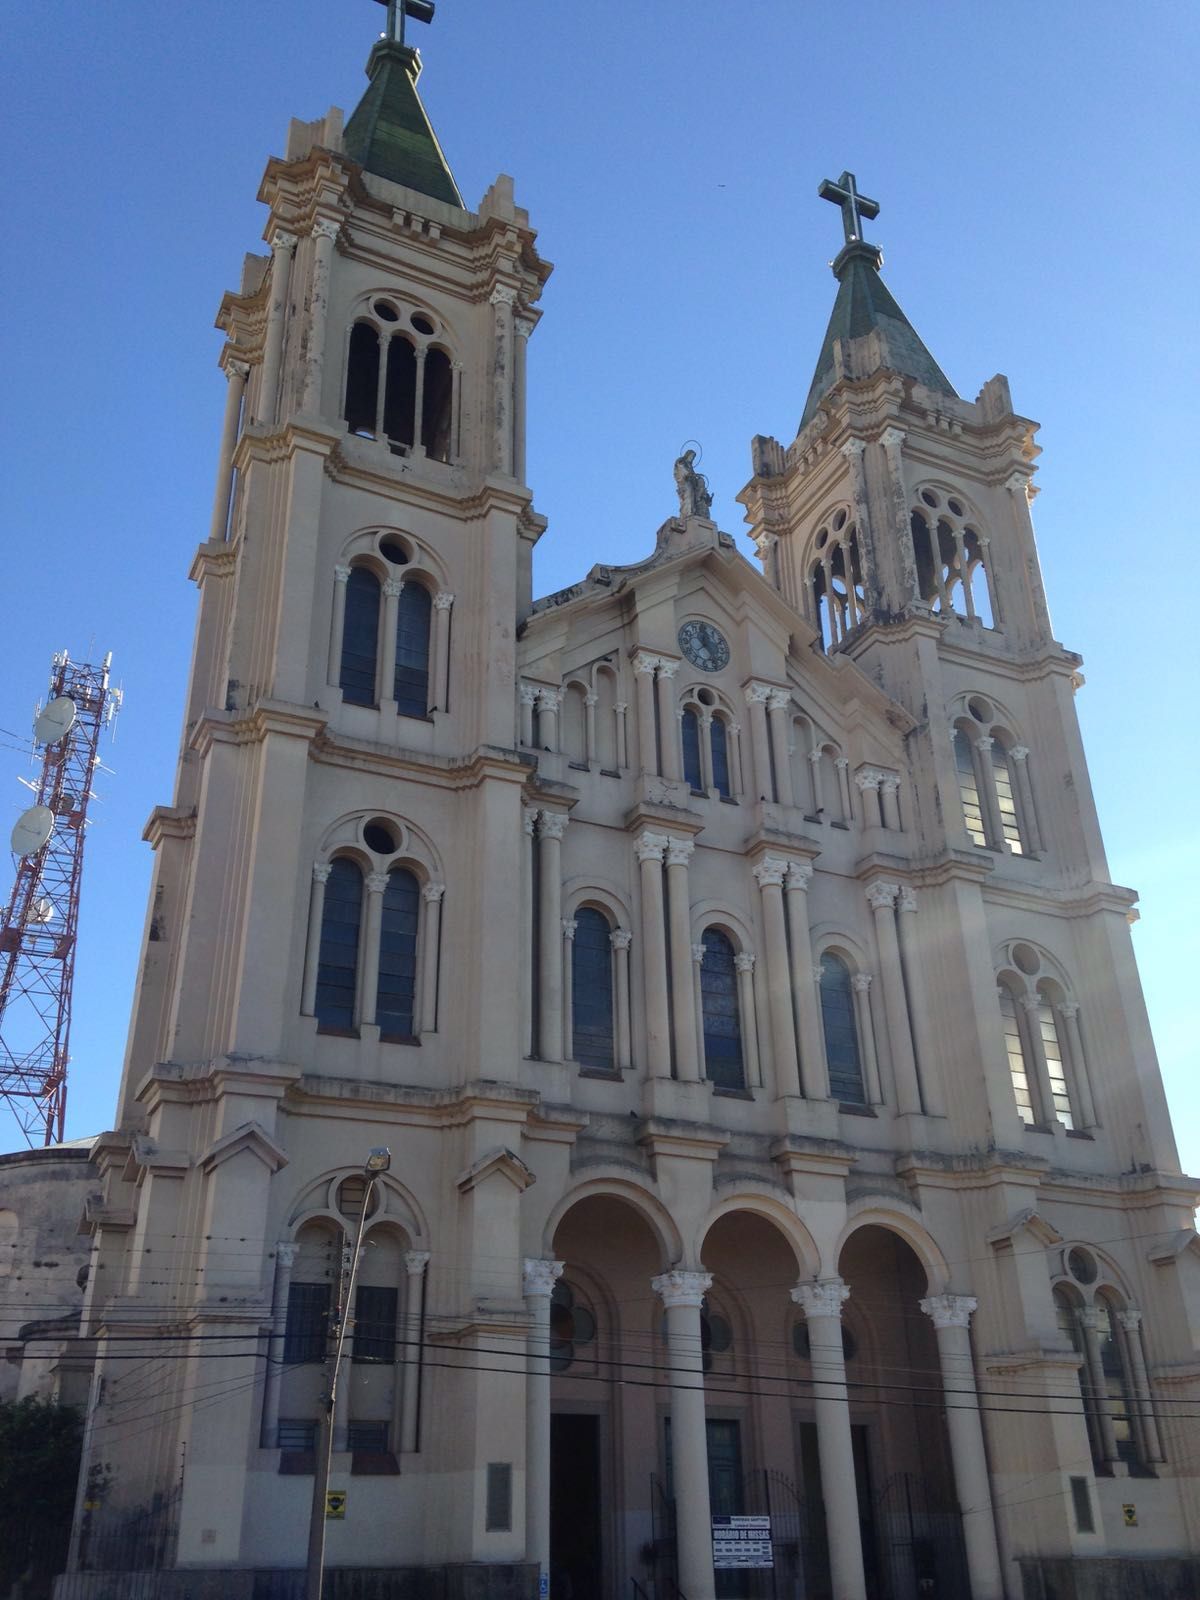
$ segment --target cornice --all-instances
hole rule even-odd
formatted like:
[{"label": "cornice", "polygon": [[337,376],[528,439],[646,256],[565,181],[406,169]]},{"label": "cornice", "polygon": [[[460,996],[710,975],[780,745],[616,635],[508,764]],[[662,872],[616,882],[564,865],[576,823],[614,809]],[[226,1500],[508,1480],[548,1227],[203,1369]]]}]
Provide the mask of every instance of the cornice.
[{"label": "cornice", "polygon": [[[353,739],[333,731],[326,724],[310,746],[309,757],[315,763],[390,777],[397,776],[432,787],[461,790],[473,789],[489,779],[525,785],[535,770],[535,757],[522,752],[484,744],[466,757],[448,757]],[[558,785],[555,793],[546,797],[563,803]],[[571,804],[577,796],[575,790],[570,790]]]},{"label": "cornice", "polygon": [[257,1099],[280,1100],[301,1077],[301,1068],[293,1063],[261,1057],[240,1057],[232,1053],[210,1061],[188,1064],[169,1062],[155,1064],[139,1083],[135,1097],[149,1115],[166,1104],[193,1104],[217,1101],[229,1095],[242,1095]]},{"label": "cornice", "polygon": [[1099,883],[1065,889],[1045,888],[1021,884],[990,874],[982,890],[985,902],[1026,911],[1073,919],[1088,917],[1103,912],[1114,913],[1126,921],[1138,898],[1136,891],[1116,885]]},{"label": "cornice", "polygon": [[670,1157],[715,1162],[724,1148],[730,1143],[732,1134],[708,1124],[693,1123],[658,1117],[651,1117],[641,1120],[635,1135],[636,1142],[651,1158]]},{"label": "cornice", "polygon": [[156,806],[152,811],[143,829],[142,837],[155,851],[168,839],[183,840],[193,838],[196,830],[196,807],[178,807]]},{"label": "cornice", "polygon": [[949,1154],[931,1151],[906,1151],[895,1158],[895,1173],[907,1183],[935,1188],[977,1189],[1016,1184],[1035,1190],[1049,1169],[1049,1161],[1022,1151],[993,1149],[985,1151]]},{"label": "cornice", "polygon": [[203,758],[207,756],[215,744],[245,745],[262,743],[269,735],[281,735],[312,741],[319,737],[327,725],[328,713],[303,707],[287,702],[263,699],[243,712],[223,712],[210,707],[196,720],[187,747]]},{"label": "cornice", "polygon": [[201,586],[208,577],[224,578],[232,575],[236,570],[240,549],[240,541],[209,541],[199,544],[187,574],[189,580]]},{"label": "cornice", "polygon": [[541,1103],[536,1091],[501,1082],[476,1082],[456,1089],[438,1090],[418,1086],[390,1084],[371,1080],[333,1078],[305,1072],[290,1087],[282,1109],[290,1116],[318,1116],[343,1115],[361,1119],[364,1111],[376,1113],[376,1120],[408,1126],[461,1127],[477,1121],[504,1122],[516,1125],[525,1124]]}]

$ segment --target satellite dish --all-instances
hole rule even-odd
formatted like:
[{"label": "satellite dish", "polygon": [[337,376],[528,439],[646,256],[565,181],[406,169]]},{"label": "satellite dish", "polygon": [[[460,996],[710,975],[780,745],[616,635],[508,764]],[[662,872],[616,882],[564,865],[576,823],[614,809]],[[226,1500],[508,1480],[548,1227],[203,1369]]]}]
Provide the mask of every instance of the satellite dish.
[{"label": "satellite dish", "polygon": [[76,720],[76,707],[68,696],[59,696],[49,702],[34,721],[34,736],[37,743],[52,744],[57,742],[70,732]]},{"label": "satellite dish", "polygon": [[11,849],[15,854],[23,856],[35,854],[48,842],[54,825],[54,814],[49,807],[38,805],[29,808],[20,815],[11,832]]},{"label": "satellite dish", "polygon": [[40,897],[34,903],[32,907],[32,919],[39,924],[45,924],[52,920],[55,909],[53,904],[48,898]]}]

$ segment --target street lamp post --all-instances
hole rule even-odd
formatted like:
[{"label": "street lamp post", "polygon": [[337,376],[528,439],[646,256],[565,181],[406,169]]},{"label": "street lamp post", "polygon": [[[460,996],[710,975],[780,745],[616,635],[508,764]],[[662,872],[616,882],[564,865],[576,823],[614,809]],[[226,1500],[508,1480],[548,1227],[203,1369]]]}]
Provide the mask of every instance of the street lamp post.
[{"label": "street lamp post", "polygon": [[351,1317],[357,1273],[366,1221],[374,1185],[379,1176],[389,1169],[391,1157],[388,1148],[375,1148],[370,1151],[364,1168],[365,1186],[356,1235],[347,1272],[343,1271],[335,1315],[336,1336],[329,1384],[318,1415],[313,1491],[310,1513],[305,1600],[321,1600],[324,1573],[326,1505],[333,1441],[333,1417],[347,1324]]}]

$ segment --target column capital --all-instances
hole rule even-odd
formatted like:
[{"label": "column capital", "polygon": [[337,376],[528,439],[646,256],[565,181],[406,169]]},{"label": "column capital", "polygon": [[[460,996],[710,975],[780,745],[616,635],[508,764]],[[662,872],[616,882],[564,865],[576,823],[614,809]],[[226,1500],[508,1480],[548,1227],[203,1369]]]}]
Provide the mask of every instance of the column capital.
[{"label": "column capital", "polygon": [[778,542],[778,536],[768,532],[765,532],[752,536],[758,558],[763,561],[767,560],[771,551]]},{"label": "column capital", "polygon": [[1077,1001],[1065,1000],[1059,1003],[1058,1009],[1066,1020],[1075,1020],[1078,1016],[1080,1007]]},{"label": "column capital", "polygon": [[625,715],[628,710],[628,702],[617,702],[614,706],[614,711],[619,715]]},{"label": "column capital", "polygon": [[228,381],[235,379],[244,384],[248,379],[250,371],[250,363],[230,357],[222,362],[222,368]]},{"label": "column capital", "polygon": [[404,588],[404,580],[389,578],[381,586],[383,595],[387,598],[399,598]]},{"label": "column capital", "polygon": [[968,1328],[972,1313],[978,1308],[977,1297],[967,1295],[941,1294],[920,1299],[920,1309],[931,1318],[936,1329],[955,1327]]},{"label": "column capital", "polygon": [[714,719],[712,711],[706,709],[701,711],[699,718],[700,726],[705,729],[710,728]]},{"label": "column capital", "polygon": [[752,705],[758,703],[766,703],[775,691],[772,685],[757,683],[750,683],[744,687],[744,697],[746,705]]},{"label": "column capital", "polygon": [[985,754],[992,748],[995,742],[992,736],[988,735],[984,735],[975,740],[975,747],[980,751]]},{"label": "column capital", "polygon": [[768,709],[772,711],[786,709],[791,705],[791,694],[788,689],[770,689],[767,701]]},{"label": "column capital", "polygon": [[1041,996],[1036,994],[1024,993],[1017,997],[1020,1004],[1024,1010],[1032,1016],[1039,1011],[1043,1002]]},{"label": "column capital", "polygon": [[849,759],[843,755],[835,757],[834,762],[835,767],[840,770],[846,770],[849,766]]},{"label": "column capital", "polygon": [[916,891],[908,886],[901,886],[900,889],[897,910],[903,913],[915,913],[919,910]]},{"label": "column capital", "polygon": [[890,773],[884,772],[881,775],[881,786],[884,791],[894,793],[898,791],[900,780],[898,775]]},{"label": "column capital", "polygon": [[637,836],[634,842],[635,854],[639,862],[654,860],[661,862],[669,842],[668,835],[646,831]]},{"label": "column capital", "polygon": [[366,887],[369,893],[382,895],[386,889],[389,875],[385,872],[377,871],[367,874],[365,881]]},{"label": "column capital", "polygon": [[571,918],[562,918],[561,923],[562,931],[565,939],[573,941],[576,934],[578,925],[575,919]]},{"label": "column capital", "polygon": [[321,238],[336,241],[341,233],[341,222],[335,219],[325,218],[319,218],[314,222],[311,231],[314,238]]},{"label": "column capital", "polygon": [[818,988],[822,983],[824,974],[823,969],[820,965],[816,965],[811,970],[812,980]]},{"label": "column capital", "polygon": [[706,951],[703,943],[693,943],[691,946],[692,961],[698,965],[703,962]]},{"label": "column capital", "polygon": [[631,658],[636,673],[652,675],[657,671],[659,664],[659,657],[651,653],[639,651]]},{"label": "column capital", "polygon": [[539,813],[537,808],[522,805],[522,832],[531,836],[535,833]]},{"label": "column capital", "polygon": [[543,810],[539,812],[539,832],[541,837],[557,840],[561,840],[569,820],[567,813],[553,812]]},{"label": "column capital", "polygon": [[866,448],[866,442],[857,438],[850,438],[842,446],[840,452],[844,459],[855,461],[861,458]]},{"label": "column capital", "polygon": [[652,1278],[651,1287],[661,1298],[665,1307],[686,1306],[700,1307],[705,1294],[712,1285],[712,1275],[705,1271],[691,1271],[674,1269]]},{"label": "column capital", "polygon": [[431,1252],[427,1250],[409,1250],[404,1253],[403,1257],[406,1273],[413,1278],[423,1275],[431,1258]]},{"label": "column capital", "polygon": [[807,891],[811,883],[814,873],[814,869],[811,862],[794,860],[789,862],[787,874],[787,886],[789,890]]},{"label": "column capital", "polygon": [[276,1258],[279,1265],[286,1268],[293,1266],[300,1246],[294,1241],[281,1241],[276,1246]]},{"label": "column capital", "polygon": [[539,692],[538,686],[526,681],[521,681],[518,686],[519,701],[523,705],[532,706],[536,703]]},{"label": "column capital", "polygon": [[860,770],[855,776],[855,782],[861,791],[880,789],[883,774],[877,769],[867,767]]},{"label": "column capital", "polygon": [[1014,494],[1018,492],[1028,495],[1030,483],[1026,474],[1018,470],[1014,470],[1005,481],[1004,487],[1010,492]]},{"label": "column capital", "polygon": [[536,325],[534,318],[526,314],[517,314],[514,319],[514,329],[518,336],[528,339]]},{"label": "column capital", "polygon": [[1131,1334],[1136,1333],[1140,1327],[1142,1319],[1141,1310],[1134,1307],[1128,1307],[1115,1311],[1116,1318],[1124,1331]]},{"label": "column capital", "polygon": [[668,866],[682,865],[686,867],[695,849],[695,843],[691,838],[684,839],[668,836],[666,851],[666,861]]},{"label": "column capital", "polygon": [[900,884],[884,881],[871,884],[865,890],[866,897],[873,911],[879,911],[893,908],[900,892]]},{"label": "column capital", "polygon": [[872,980],[872,974],[859,972],[851,975],[851,984],[855,992],[865,994],[869,991]]},{"label": "column capital", "polygon": [[489,296],[489,303],[493,306],[505,306],[512,308],[517,302],[517,290],[509,285],[497,283]]},{"label": "column capital", "polygon": [[734,959],[735,969],[740,973],[752,973],[755,965],[755,954],[744,951],[735,954]]},{"label": "column capital", "polygon": [[839,1277],[833,1277],[817,1282],[797,1284],[790,1292],[791,1299],[803,1309],[807,1318],[821,1317],[841,1319],[841,1307],[850,1295],[850,1287]]},{"label": "column capital", "polygon": [[1029,754],[1028,747],[1021,745],[1013,745],[1008,748],[1007,754],[1013,759],[1019,762],[1025,762]]},{"label": "column capital", "polygon": [[1107,1323],[1107,1312],[1094,1305],[1090,1305],[1077,1308],[1076,1315],[1081,1327],[1093,1333],[1104,1331]]},{"label": "column capital", "polygon": [[272,236],[270,247],[273,253],[291,253],[295,248],[298,241],[296,235],[285,230],[277,229]]},{"label": "column capital", "polygon": [[889,427],[883,431],[880,437],[880,442],[888,452],[896,450],[906,439],[906,432],[902,429],[895,427]]},{"label": "column capital", "polygon": [[422,890],[423,900],[427,903],[440,903],[445,893],[445,884],[432,882],[425,885]]},{"label": "column capital", "polygon": [[658,670],[660,678],[673,679],[676,675],[680,665],[680,661],[662,657],[657,657]]},{"label": "column capital", "polygon": [[528,1297],[549,1297],[553,1292],[555,1284],[562,1274],[565,1263],[554,1259],[525,1258],[523,1265],[523,1294]]},{"label": "column capital", "polygon": [[539,709],[557,711],[561,705],[563,693],[562,688],[540,687],[537,691],[537,704]]},{"label": "column capital", "polygon": [[593,707],[599,702],[599,695],[594,691],[589,690],[585,693],[584,700],[586,706]]},{"label": "column capital", "polygon": [[613,929],[610,934],[610,943],[613,949],[620,951],[629,949],[632,942],[633,935],[631,931],[626,929]]},{"label": "column capital", "polygon": [[331,872],[332,864],[328,862],[318,862],[313,864],[312,873],[313,881],[319,884],[323,884],[327,883]]},{"label": "column capital", "polygon": [[753,874],[762,890],[770,886],[781,886],[788,873],[790,864],[785,858],[767,855],[753,869]]},{"label": "column capital", "polygon": [[807,758],[814,767],[821,761],[823,751],[819,748],[816,748],[808,752]]},{"label": "column capital", "polygon": [[439,591],[434,595],[433,602],[434,609],[444,611],[451,609],[455,600],[455,594],[445,591]]},{"label": "column capital", "polygon": [[343,564],[336,564],[333,569],[335,582],[342,584],[346,584],[351,574],[351,566]]}]

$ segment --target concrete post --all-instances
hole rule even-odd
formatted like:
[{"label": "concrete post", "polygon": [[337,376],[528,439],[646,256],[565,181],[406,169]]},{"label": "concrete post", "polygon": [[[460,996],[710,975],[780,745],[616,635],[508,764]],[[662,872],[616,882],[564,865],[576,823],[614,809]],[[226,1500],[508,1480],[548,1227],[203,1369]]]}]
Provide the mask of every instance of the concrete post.
[{"label": "concrete post", "polygon": [[539,1053],[543,1060],[561,1060],[563,1017],[563,989],[561,907],[561,842],[568,820],[567,814],[541,811],[539,822]]},{"label": "concrete post", "polygon": [[340,689],[341,661],[344,638],[345,609],[347,586],[351,571],[349,565],[339,564],[334,567],[334,585],[330,637],[330,646],[327,670],[327,683],[331,687]]},{"label": "concrete post", "polygon": [[889,1044],[896,1084],[897,1108],[902,1114],[920,1113],[921,1105],[894,913],[900,886],[894,883],[874,883],[867,888],[866,894],[874,916]]},{"label": "concrete post", "polygon": [[856,773],[855,782],[862,797],[863,827],[883,827],[883,821],[880,792],[882,776],[878,771],[868,768]]},{"label": "concrete post", "polygon": [[525,1056],[532,1056],[534,1049],[533,1026],[534,1002],[533,934],[535,926],[534,885],[534,839],[538,816],[537,808],[522,806],[522,946],[524,957],[521,967],[524,977],[521,986],[522,1024],[522,1048]]},{"label": "concrete post", "polygon": [[519,482],[524,483],[526,471],[526,401],[527,349],[528,339],[535,325],[533,319],[527,316],[517,315],[514,319],[515,342],[514,351],[513,447],[513,475]]},{"label": "concrete post", "polygon": [[1027,1044],[1029,1060],[1032,1064],[1041,1123],[1047,1127],[1053,1128],[1059,1123],[1041,1029],[1040,1011],[1043,1001],[1039,995],[1026,993],[1019,996],[1019,1003],[1025,1015],[1025,1040]]},{"label": "concrete post", "polygon": [[670,922],[671,986],[676,1076],[683,1081],[700,1081],[703,1075],[696,1029],[696,1019],[691,950],[688,862],[694,848],[693,840],[670,838],[666,849],[668,906]]},{"label": "concrete post", "polygon": [[634,657],[638,731],[639,759],[642,773],[646,775],[656,775],[660,772],[658,763],[654,679],[658,664],[657,658],[643,653]]},{"label": "concrete post", "polygon": [[554,1285],[563,1272],[563,1262],[526,1257],[523,1273],[523,1290],[530,1321],[527,1343],[526,1382],[526,1470],[525,1475],[526,1561],[538,1566],[539,1576],[550,1575],[550,1488],[551,1484],[550,1365],[550,1308]]},{"label": "concrete post", "polygon": [[794,800],[791,779],[791,769],[789,749],[789,732],[791,697],[787,690],[772,690],[767,701],[774,765],[776,798],[782,805],[793,806]]},{"label": "concrete post", "polygon": [[523,682],[518,685],[519,709],[519,733],[520,743],[526,747],[532,747],[534,743],[534,709],[538,695],[537,687],[531,683]]},{"label": "concrete post", "polygon": [[388,877],[386,872],[372,872],[366,876],[365,883],[367,892],[366,911],[363,945],[360,951],[360,968],[362,975],[360,1012],[358,1019],[359,1024],[375,1025],[378,1007],[379,950],[382,918],[382,904]]},{"label": "concrete post", "polygon": [[288,305],[288,294],[293,253],[297,242],[295,235],[276,229],[271,241],[272,258],[269,302],[257,401],[257,420],[268,425],[275,422],[277,414],[279,376]]},{"label": "concrete post", "polygon": [[425,907],[425,914],[421,943],[421,994],[420,1011],[415,1024],[416,1031],[421,1034],[437,1032],[438,985],[441,909],[445,888],[444,884],[430,883],[423,886],[422,895]]},{"label": "concrete post", "polygon": [[395,702],[395,671],[399,598],[403,592],[404,581],[400,579],[386,579],[381,586],[383,602],[380,628],[379,655],[379,681],[377,687],[377,700],[381,708],[386,701]]},{"label": "concrete post", "polygon": [[1115,1433],[1112,1404],[1109,1398],[1099,1345],[1099,1333],[1105,1318],[1103,1312],[1093,1305],[1078,1309],[1076,1314],[1081,1333],[1089,1386],[1091,1391],[1104,1462],[1113,1463],[1119,1459]]},{"label": "concrete post", "polygon": [[762,1071],[758,1039],[757,1016],[754,982],[755,955],[749,952],[739,952],[733,957],[737,976],[740,1016],[747,1083],[752,1087],[762,1087]]},{"label": "concrete post", "polygon": [[561,1060],[568,1061],[574,1060],[573,1016],[573,950],[577,924],[574,919],[565,918],[561,920],[562,940],[563,995],[562,1008],[563,1031]]},{"label": "concrete post", "polygon": [[644,831],[635,842],[635,851],[640,867],[644,1008],[647,1038],[647,1070],[651,1076],[667,1078],[671,1075],[670,1037],[667,998],[667,980],[662,871],[663,858],[668,842],[666,835]]},{"label": "concrete post", "polygon": [[[869,973],[855,973],[850,977],[854,994],[855,1014],[867,1091],[868,1101],[872,1106],[882,1104],[883,1098],[869,994],[872,979]],[[819,984],[819,969],[813,974]]]},{"label": "concrete post", "polygon": [[814,986],[811,932],[808,909],[807,891],[813,875],[813,868],[809,862],[791,861],[788,866],[786,885],[787,909],[791,932],[790,951],[792,993],[799,1038],[800,1054],[799,1065],[802,1093],[810,1099],[829,1099],[829,1085],[819,1007],[819,996]]},{"label": "concrete post", "polygon": [[242,404],[249,373],[248,364],[231,358],[223,365],[227,381],[227,390],[218,460],[218,466],[209,539],[214,542],[226,540],[233,479],[233,457],[239,434]]},{"label": "concrete post", "polygon": [[898,798],[899,780],[895,775],[884,773],[881,782],[881,810],[883,826],[889,830],[900,831],[902,827]]},{"label": "concrete post", "polygon": [[1064,1023],[1071,1076],[1071,1083],[1078,1109],[1078,1125],[1085,1129],[1098,1125],[1079,1023],[1079,1004],[1073,1001],[1065,1001],[1060,1003],[1057,1009]]},{"label": "concrete post", "polygon": [[715,1590],[712,1555],[705,1402],[700,1311],[704,1294],[711,1287],[712,1275],[703,1271],[672,1270],[651,1280],[666,1309],[671,1429],[671,1455],[676,1517],[678,1588],[689,1600],[713,1600]]},{"label": "concrete post", "polygon": [[434,629],[433,652],[434,669],[431,696],[431,709],[447,712],[450,707],[450,687],[449,678],[451,611],[455,598],[454,593],[439,591],[433,597],[433,623]]},{"label": "concrete post", "polygon": [[424,1279],[431,1252],[423,1250],[409,1250],[404,1253],[404,1264],[406,1273],[404,1343],[401,1350],[400,1412],[399,1429],[395,1432],[402,1453],[413,1453],[418,1448],[419,1390],[421,1367],[421,1304]]},{"label": "concrete post", "polygon": [[629,948],[633,938],[630,930],[616,929],[610,933],[610,943],[614,953],[616,1017],[616,1064],[619,1070],[629,1068],[632,1064],[630,996]]},{"label": "concrete post", "polygon": [[782,858],[765,856],[753,870],[761,891],[766,952],[767,976],[777,1097],[795,1097],[801,1093],[793,1011],[782,884],[790,863]]},{"label": "concrete post", "polygon": [[561,700],[561,689],[543,688],[538,691],[537,701],[538,743],[540,748],[553,752],[558,750],[558,713]]},{"label": "concrete post", "polygon": [[744,697],[749,710],[750,730],[754,776],[751,792],[756,798],[772,801],[775,793],[771,773],[771,764],[765,706],[771,692],[769,685],[751,684],[745,688]]},{"label": "concrete post", "polygon": [[313,881],[310,901],[305,961],[302,985],[301,1014],[311,1016],[315,1014],[316,994],[326,885],[331,871],[330,863],[318,862],[313,865],[312,873]]},{"label": "concrete post", "polygon": [[1040,855],[1044,847],[1037,821],[1027,763],[1029,752],[1027,747],[1018,745],[1010,748],[1008,752],[1012,762],[1016,782],[1020,829],[1023,841],[1031,855]]},{"label": "concrete post", "polygon": [[682,756],[679,723],[676,713],[674,680],[678,669],[679,662],[660,658],[658,662],[657,682],[658,722],[660,733],[660,749],[661,775],[667,780],[678,781],[682,779]]},{"label": "concrete post", "polygon": [[920,1307],[934,1322],[946,1405],[946,1421],[962,1525],[972,1600],[1004,1600],[1004,1589],[969,1332],[969,1317],[978,1305],[975,1297],[944,1294],[921,1299]]}]

